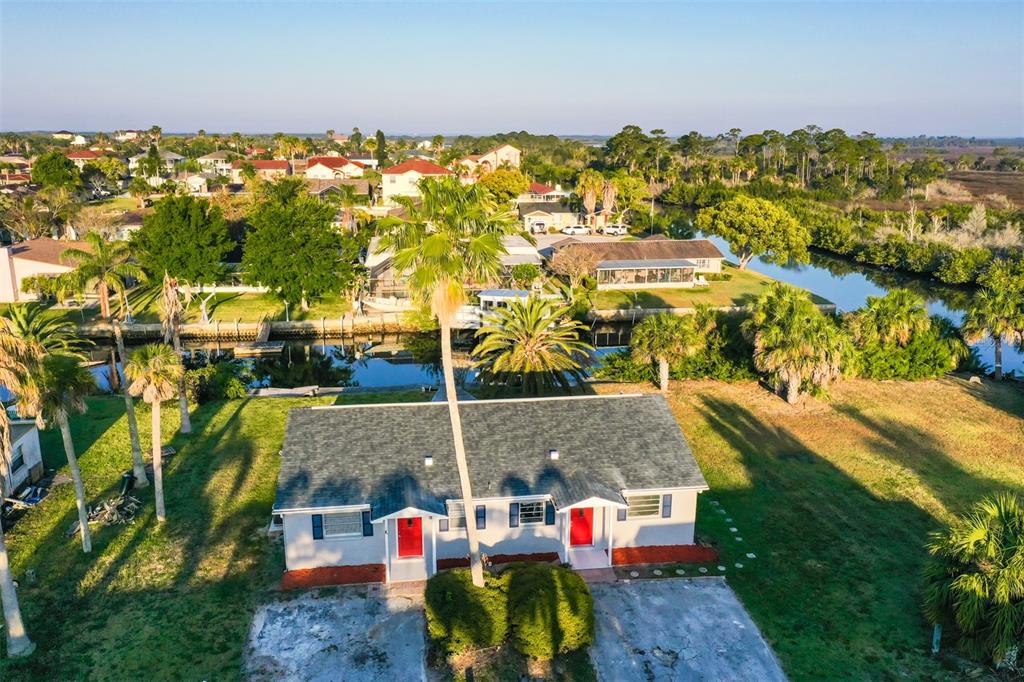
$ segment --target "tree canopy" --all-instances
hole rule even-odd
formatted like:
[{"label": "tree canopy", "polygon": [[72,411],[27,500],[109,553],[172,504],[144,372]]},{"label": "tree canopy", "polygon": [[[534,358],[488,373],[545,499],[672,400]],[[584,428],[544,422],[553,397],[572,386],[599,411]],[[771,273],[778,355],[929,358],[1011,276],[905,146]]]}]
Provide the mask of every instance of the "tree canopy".
[{"label": "tree canopy", "polygon": [[80,183],[80,174],[78,169],[72,161],[61,151],[55,150],[40,155],[32,165],[32,182],[47,187],[74,187]]},{"label": "tree canopy", "polygon": [[783,264],[790,260],[805,262],[808,257],[808,248],[811,238],[810,231],[802,225],[784,208],[768,200],[744,195],[739,195],[699,212],[696,223],[701,230],[724,238],[739,260],[740,269],[744,268],[754,256],[763,256],[772,262]]},{"label": "tree canopy", "polygon": [[223,259],[235,245],[230,238],[226,222],[219,207],[213,206],[206,199],[189,196],[168,196],[157,202],[154,212],[144,218],[142,228],[131,236],[132,251],[143,269],[156,280],[165,274],[192,284],[212,284],[221,279],[225,270]]},{"label": "tree canopy", "polygon": [[519,170],[510,168],[499,168],[479,178],[478,183],[487,189],[499,203],[505,203],[526,192],[530,185],[528,178]]}]

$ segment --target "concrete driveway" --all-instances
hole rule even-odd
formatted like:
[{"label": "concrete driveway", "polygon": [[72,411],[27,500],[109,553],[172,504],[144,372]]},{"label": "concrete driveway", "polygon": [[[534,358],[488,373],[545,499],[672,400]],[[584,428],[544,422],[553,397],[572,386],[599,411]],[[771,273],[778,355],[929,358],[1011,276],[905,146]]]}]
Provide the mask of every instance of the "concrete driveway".
[{"label": "concrete driveway", "polygon": [[368,682],[382,680],[425,680],[425,627],[421,596],[386,596],[377,587],[353,586],[330,591],[323,596],[311,591],[293,599],[279,601],[259,607],[252,623],[243,668],[245,677],[252,680],[323,681]]},{"label": "concrete driveway", "polygon": [[782,682],[786,678],[774,654],[730,587],[720,578],[697,578],[592,584],[596,621],[596,639],[591,648],[591,656],[601,681],[643,681],[692,680]]}]

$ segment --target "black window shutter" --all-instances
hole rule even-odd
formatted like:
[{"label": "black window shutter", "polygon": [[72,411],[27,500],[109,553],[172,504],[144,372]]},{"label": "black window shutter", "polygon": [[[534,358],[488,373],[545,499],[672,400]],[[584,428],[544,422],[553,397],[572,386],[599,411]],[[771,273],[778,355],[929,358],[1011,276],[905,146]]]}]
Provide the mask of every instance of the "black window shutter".
[{"label": "black window shutter", "polygon": [[475,510],[476,518],[476,527],[478,530],[486,528],[486,505],[477,505]]},{"label": "black window shutter", "polygon": [[373,528],[370,516],[371,516],[370,511],[362,511],[362,535],[368,537],[373,535]]},{"label": "black window shutter", "polygon": [[552,503],[550,501],[545,503],[545,525],[554,525],[555,521],[555,509]]},{"label": "black window shutter", "polygon": [[519,527],[519,521],[520,503],[510,503],[509,508],[509,527]]},{"label": "black window shutter", "polygon": [[627,518],[627,508],[619,508],[617,511],[617,521],[625,521]]},{"label": "black window shutter", "polygon": [[672,494],[666,494],[662,496],[662,518],[667,518],[671,517],[672,513]]},{"label": "black window shutter", "polygon": [[444,532],[449,530],[449,521],[446,517],[439,520],[439,531]]},{"label": "black window shutter", "polygon": [[312,527],[313,539],[323,539],[323,514],[312,514]]}]

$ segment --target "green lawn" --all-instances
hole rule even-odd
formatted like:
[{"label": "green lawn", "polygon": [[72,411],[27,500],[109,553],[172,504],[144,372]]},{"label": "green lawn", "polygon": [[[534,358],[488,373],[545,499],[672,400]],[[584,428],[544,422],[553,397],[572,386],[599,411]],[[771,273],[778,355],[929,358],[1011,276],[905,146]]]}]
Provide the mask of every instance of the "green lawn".
[{"label": "green lawn", "polygon": [[[594,308],[598,310],[610,310],[634,308],[638,306],[642,308],[688,308],[702,303],[717,307],[724,306],[742,306],[751,302],[770,284],[777,281],[767,276],[750,270],[742,270],[727,264],[722,271],[732,276],[729,280],[709,281],[709,288],[674,288],[639,290],[599,290],[594,297]],[[829,303],[826,299],[817,296],[813,296],[816,303]]]},{"label": "green lawn", "polygon": [[131,211],[138,210],[138,200],[130,196],[124,197],[117,197],[87,204],[88,206],[106,209],[113,211]]},{"label": "green lawn", "polygon": [[[929,655],[931,629],[920,612],[921,577],[927,537],[981,497],[1005,489],[1024,494],[1024,391],[1010,386],[972,385],[954,378],[913,383],[848,381],[835,388],[832,403],[813,401],[794,409],[753,383],[730,385],[711,382],[680,382],[673,385],[670,402],[712,490],[700,496],[697,533],[720,547],[727,578],[775,649],[791,679],[898,680],[962,679]],[[601,392],[622,390],[623,386],[607,386]]]},{"label": "green lawn", "polygon": [[[280,546],[269,542],[263,530],[269,522],[287,410],[295,406],[331,403],[330,398],[312,399],[251,399],[206,404],[194,412],[192,435],[175,437],[178,410],[168,402],[164,409],[165,442],[171,441],[180,453],[166,465],[165,490],[168,520],[161,528],[155,524],[151,487],[141,492],[146,511],[131,525],[95,529],[92,554],[83,555],[78,537],[68,538],[64,532],[75,517],[72,485],[60,486],[38,507],[19,520],[8,536],[13,571],[20,584],[20,599],[31,637],[38,643],[38,651],[26,661],[0,661],[0,675],[6,679],[72,679],[115,680],[176,678],[218,680],[239,678],[242,653],[254,607],[277,584],[284,566]],[[127,428],[121,398],[90,398],[88,413],[72,418],[72,430],[81,460],[88,498],[93,504],[114,494],[122,471],[131,468]],[[343,402],[422,401],[421,392],[343,396]],[[42,443],[48,466],[64,465],[59,433],[44,431]],[[143,443],[149,443],[150,412],[144,406],[138,411]],[[34,583],[25,578],[29,568],[37,574]]]}]

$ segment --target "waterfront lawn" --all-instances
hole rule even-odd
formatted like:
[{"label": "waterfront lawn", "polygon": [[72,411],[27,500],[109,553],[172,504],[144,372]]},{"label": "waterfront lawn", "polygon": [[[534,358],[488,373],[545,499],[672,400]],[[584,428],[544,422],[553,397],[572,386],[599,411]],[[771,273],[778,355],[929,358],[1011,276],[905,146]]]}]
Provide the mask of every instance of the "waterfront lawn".
[{"label": "waterfront lawn", "polygon": [[[917,382],[844,381],[834,389],[832,402],[810,401],[794,409],[753,383],[673,382],[670,402],[712,490],[700,496],[697,532],[720,547],[725,574],[779,656],[791,679],[962,679],[930,654],[931,628],[921,614],[921,575],[928,535],[982,497],[1004,489],[1024,495],[1024,392],[1018,387],[988,383],[976,386],[955,378]],[[598,390],[616,392],[623,386],[607,386]]]},{"label": "waterfront lawn", "polygon": [[[626,290],[598,290],[594,297],[594,309],[599,310],[618,310],[638,307],[646,309],[667,308],[689,308],[702,303],[716,307],[729,306],[744,306],[751,302],[770,284],[777,280],[750,270],[741,270],[727,263],[723,268],[723,272],[732,276],[729,280],[709,281],[709,288],[677,288]],[[816,303],[829,303],[826,299],[817,296],[813,296]]]},{"label": "waterfront lawn", "polygon": [[[73,487],[69,484],[57,487],[45,501],[16,522],[7,539],[27,627],[39,650],[25,661],[0,660],[0,676],[8,680],[76,679],[111,680],[188,678],[225,680],[239,678],[242,654],[255,605],[275,589],[283,568],[281,544],[269,542],[264,531],[270,519],[286,415],[291,407],[331,403],[333,399],[250,399],[209,403],[194,410],[191,435],[175,435],[178,421],[176,402],[164,404],[164,439],[179,451],[165,467],[166,524],[156,526],[151,487],[136,493],[145,507],[133,524],[94,529],[92,554],[82,554],[79,538],[65,535],[75,516]],[[72,418],[72,432],[79,454],[90,505],[115,495],[122,472],[130,468],[129,439],[121,398],[97,397],[88,400],[89,412]],[[424,400],[420,392],[341,395],[337,402],[388,402]],[[47,467],[64,467],[59,433],[49,430],[41,434]],[[138,416],[144,444],[149,442],[150,411],[139,403]]]}]

